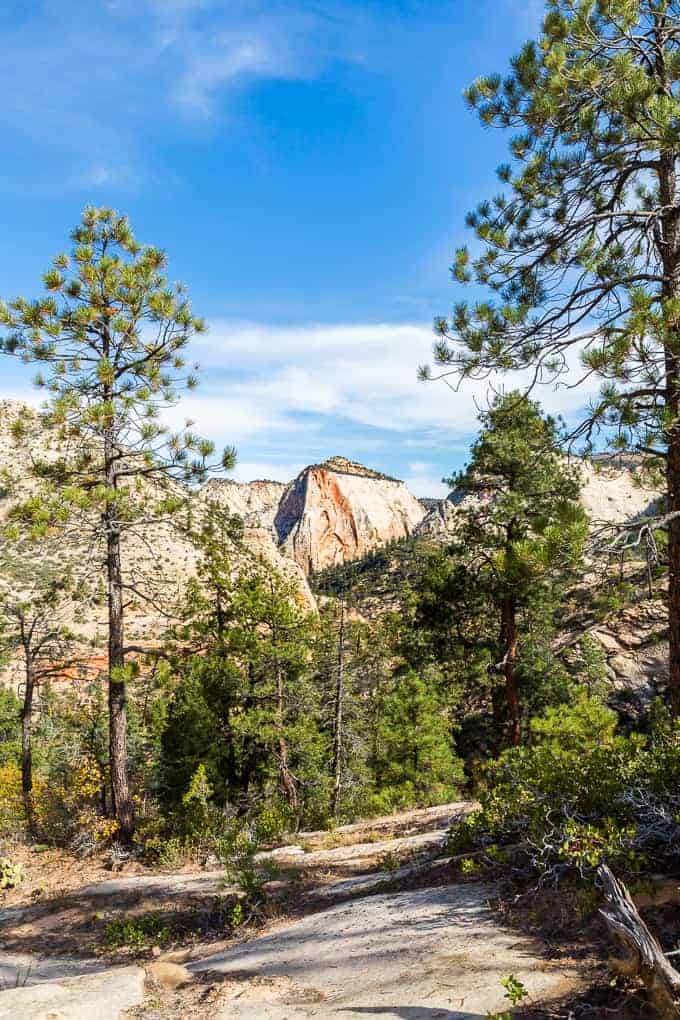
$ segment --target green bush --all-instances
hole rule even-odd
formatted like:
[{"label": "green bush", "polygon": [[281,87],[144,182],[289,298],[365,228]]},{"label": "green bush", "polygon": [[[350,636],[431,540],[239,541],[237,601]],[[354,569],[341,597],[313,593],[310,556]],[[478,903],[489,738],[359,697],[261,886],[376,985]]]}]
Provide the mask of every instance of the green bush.
[{"label": "green bush", "polygon": [[111,949],[121,948],[140,949],[151,943],[161,946],[165,945],[170,941],[172,933],[170,927],[155,913],[129,919],[123,917],[115,919],[108,923],[105,930],[105,939],[107,947]]},{"label": "green bush", "polygon": [[168,868],[178,867],[191,857],[196,848],[191,844],[177,836],[152,835],[144,840],[144,858],[146,863]]},{"label": "green bush", "polygon": [[20,703],[14,692],[10,688],[0,687],[0,766],[10,763],[15,764],[20,761],[21,746],[20,741]]},{"label": "green bush", "polygon": [[421,676],[414,671],[409,670],[395,677],[388,690],[383,693],[375,712],[375,756],[371,763],[375,778],[375,790],[369,802],[369,813],[380,813],[444,803],[457,798],[464,782],[463,763],[455,754],[452,746],[450,722],[432,678]]},{"label": "green bush", "polygon": [[0,890],[16,887],[23,881],[24,875],[22,865],[17,862],[13,862],[9,857],[0,857]]},{"label": "green bush", "polygon": [[517,866],[528,866],[545,881],[556,881],[570,871],[584,875],[603,861],[632,875],[663,859],[669,864],[680,861],[680,727],[671,724],[661,712],[649,737],[617,733],[617,715],[598,701],[581,695],[570,708],[550,709],[531,723],[531,745],[508,750],[486,768],[479,809],[455,828],[450,837],[454,850],[500,843],[517,846]]}]

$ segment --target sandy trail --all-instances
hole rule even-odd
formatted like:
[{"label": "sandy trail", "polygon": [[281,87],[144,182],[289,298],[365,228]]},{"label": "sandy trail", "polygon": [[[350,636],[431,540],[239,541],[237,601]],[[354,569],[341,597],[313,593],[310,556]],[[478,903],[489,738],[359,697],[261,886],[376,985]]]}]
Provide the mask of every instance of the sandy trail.
[{"label": "sandy trail", "polygon": [[[432,859],[443,852],[444,830],[451,815],[470,808],[460,803],[341,828],[332,833],[301,833],[299,847],[289,846],[264,854],[308,881],[300,903],[307,903],[299,920],[276,924],[265,933],[212,955],[199,943],[191,950],[189,968],[196,979],[186,989],[163,996],[144,994],[141,967],[106,967],[101,961],[83,956],[20,952],[9,939],[32,927],[43,931],[56,948],[59,929],[72,914],[142,903],[152,909],[154,904],[200,901],[224,890],[222,871],[124,876],[79,885],[32,918],[30,902],[17,902],[0,913],[0,927],[7,937],[5,953],[0,942],[0,1020],[44,1020],[52,1016],[62,1020],[192,1020],[203,1017],[207,1020],[302,1020],[310,1017],[343,1020],[369,1016],[407,1020],[478,1018],[507,1007],[500,979],[511,972],[525,983],[533,999],[562,995],[579,982],[575,965],[551,963],[542,945],[505,928],[489,905],[494,887],[479,883],[445,885],[404,891],[398,880],[409,871],[409,861]],[[14,981],[27,979],[26,987],[13,988]],[[212,990],[209,1002],[205,998],[206,981]]]},{"label": "sandy trail", "polygon": [[501,978],[511,972],[524,982],[533,998],[558,995],[572,987],[579,978],[574,967],[547,961],[541,945],[504,928],[488,905],[494,888],[477,883],[375,896],[335,906],[223,953],[189,965],[194,972],[209,970],[238,979],[232,1000],[224,1002],[215,1016],[221,1020],[302,1020],[309,1017],[346,1019],[370,1016],[414,1020],[434,1018],[476,1018],[506,1008]]}]

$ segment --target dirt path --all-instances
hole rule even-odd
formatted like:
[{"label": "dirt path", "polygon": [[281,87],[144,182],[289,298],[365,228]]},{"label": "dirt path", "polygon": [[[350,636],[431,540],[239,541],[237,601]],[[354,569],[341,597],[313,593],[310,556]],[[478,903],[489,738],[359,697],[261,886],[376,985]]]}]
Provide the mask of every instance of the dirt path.
[{"label": "dirt path", "polygon": [[[165,951],[160,958],[188,963],[191,981],[176,991],[154,987],[144,997],[141,967],[113,967],[98,955],[93,931],[111,917],[132,917],[148,909],[169,917],[181,910],[198,911],[225,892],[222,871],[188,871],[177,874],[130,874],[93,882],[94,869],[58,897],[35,903],[28,890],[0,913],[0,987],[0,1019],[43,1020],[51,1014],[63,1020],[136,1018],[146,1020],[257,1018],[264,1020],[374,1016],[422,1020],[481,1017],[505,1007],[500,978],[514,972],[536,998],[563,994],[579,980],[575,967],[548,961],[544,947],[504,928],[489,904],[494,888],[478,883],[417,888],[403,886],[414,865],[443,854],[444,830],[453,814],[470,808],[462,804],[378,819],[325,833],[300,833],[298,846],[285,846],[261,855],[285,868],[277,890],[293,897],[291,904],[296,919],[271,923],[266,932],[247,941],[225,940],[221,928],[211,944],[205,937],[178,951]],[[149,945],[141,965],[152,961]],[[116,993],[116,974],[121,974],[120,995]],[[104,987],[107,1000],[96,1010]]]},{"label": "dirt path", "polygon": [[239,980],[228,987],[215,1019],[300,1020],[311,1017],[352,1018],[371,1016],[426,1020],[436,1017],[484,1017],[507,1006],[500,978],[511,972],[524,982],[533,998],[560,994],[573,986],[578,976],[574,967],[553,964],[543,957],[543,947],[503,928],[488,904],[494,889],[478,883],[375,896],[334,907],[290,925],[284,925],[262,937],[189,966],[193,972],[210,971]]}]

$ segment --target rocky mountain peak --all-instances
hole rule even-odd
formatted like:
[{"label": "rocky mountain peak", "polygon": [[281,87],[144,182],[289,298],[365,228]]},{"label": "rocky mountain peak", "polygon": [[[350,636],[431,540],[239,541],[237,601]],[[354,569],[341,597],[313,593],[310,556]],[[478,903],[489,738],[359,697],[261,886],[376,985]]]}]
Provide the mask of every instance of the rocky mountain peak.
[{"label": "rocky mountain peak", "polygon": [[206,500],[216,502],[242,517],[248,526],[268,530],[284,558],[293,561],[307,573],[360,557],[377,547],[412,534],[427,511],[409,491],[405,483],[343,456],[338,455],[303,469],[291,484],[262,480],[247,483],[219,480],[209,481],[201,492]]},{"label": "rocky mountain peak", "polygon": [[383,475],[343,457],[334,457],[324,463],[306,468],[285,492],[273,522],[282,552],[292,558],[308,573],[363,556],[374,548],[405,537],[412,533],[425,515],[425,509],[403,482]]},{"label": "rocky mountain peak", "polygon": [[[660,496],[659,490],[639,477],[639,461],[632,455],[625,459],[619,458],[614,462],[603,457],[577,461],[581,484],[581,501],[588,514],[593,526],[625,522],[650,512],[655,506]],[[460,508],[473,506],[480,498],[480,493],[471,493],[455,488],[443,501],[420,501],[427,505],[427,514],[415,532],[419,536],[445,541],[455,535]]]},{"label": "rocky mountain peak", "polygon": [[332,472],[394,482],[399,481],[384,474],[343,456],[338,455],[328,459],[318,466],[327,469]]}]

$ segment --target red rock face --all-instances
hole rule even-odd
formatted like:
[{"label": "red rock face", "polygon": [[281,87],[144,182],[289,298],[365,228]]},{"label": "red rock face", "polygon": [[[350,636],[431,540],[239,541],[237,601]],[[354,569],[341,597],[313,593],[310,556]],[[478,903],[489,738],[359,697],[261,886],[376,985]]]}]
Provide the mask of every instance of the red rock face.
[{"label": "red rock face", "polygon": [[372,476],[331,470],[323,465],[305,469],[284,495],[274,522],[282,551],[293,558],[307,573],[360,557],[376,547],[406,536],[411,533],[424,516],[424,509],[402,482]]}]

